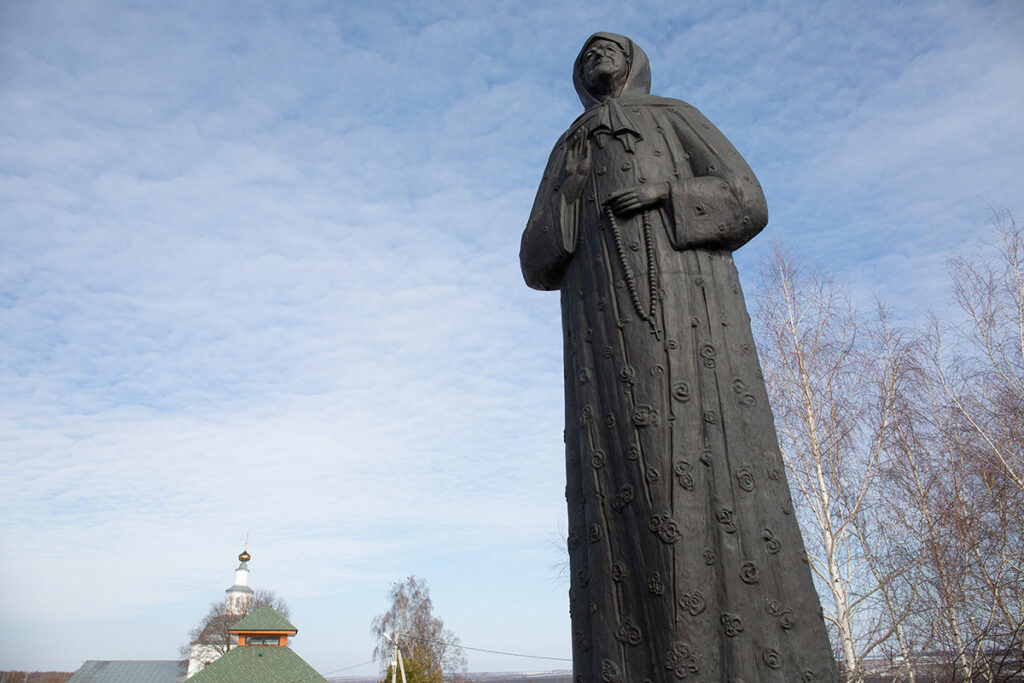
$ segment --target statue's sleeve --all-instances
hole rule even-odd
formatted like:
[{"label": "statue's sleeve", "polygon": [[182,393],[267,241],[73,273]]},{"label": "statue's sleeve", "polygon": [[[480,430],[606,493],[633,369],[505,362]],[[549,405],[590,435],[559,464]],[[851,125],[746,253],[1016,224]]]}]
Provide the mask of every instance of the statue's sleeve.
[{"label": "statue's sleeve", "polygon": [[768,222],[767,208],[762,189],[750,167],[721,132],[695,108],[678,101],[667,114],[689,160],[694,177],[670,183],[670,204],[673,215],[671,235],[675,249],[707,248],[735,250],[759,233]]},{"label": "statue's sleeve", "polygon": [[578,201],[567,201],[560,191],[565,161],[565,136],[563,136],[551,154],[521,241],[520,258],[521,267],[525,281],[532,288],[542,290],[554,290],[560,288],[565,269],[572,257],[576,247],[578,212]]}]

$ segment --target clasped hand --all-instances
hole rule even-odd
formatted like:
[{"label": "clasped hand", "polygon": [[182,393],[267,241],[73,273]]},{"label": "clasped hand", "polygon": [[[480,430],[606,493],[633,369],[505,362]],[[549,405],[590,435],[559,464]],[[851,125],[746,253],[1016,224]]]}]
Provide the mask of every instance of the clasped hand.
[{"label": "clasped hand", "polygon": [[[570,142],[567,151],[562,186],[563,194],[572,200],[578,198],[592,169],[593,161],[589,138],[589,128],[580,128]],[[615,213],[620,215],[632,213],[661,204],[669,198],[669,186],[667,182],[648,184],[640,184],[615,191],[608,196],[605,203]]]},{"label": "clasped hand", "polygon": [[669,198],[669,184],[665,182],[649,184],[640,184],[615,191],[608,195],[605,203],[616,215],[629,214],[661,204]]}]

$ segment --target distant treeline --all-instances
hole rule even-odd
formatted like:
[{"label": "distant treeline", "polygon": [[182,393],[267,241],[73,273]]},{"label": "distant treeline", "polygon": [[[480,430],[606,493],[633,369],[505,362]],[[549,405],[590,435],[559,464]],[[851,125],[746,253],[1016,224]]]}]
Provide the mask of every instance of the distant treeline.
[{"label": "distant treeline", "polygon": [[68,680],[73,676],[73,672],[60,672],[50,671],[46,672],[6,671],[0,671],[0,683],[63,683]]}]

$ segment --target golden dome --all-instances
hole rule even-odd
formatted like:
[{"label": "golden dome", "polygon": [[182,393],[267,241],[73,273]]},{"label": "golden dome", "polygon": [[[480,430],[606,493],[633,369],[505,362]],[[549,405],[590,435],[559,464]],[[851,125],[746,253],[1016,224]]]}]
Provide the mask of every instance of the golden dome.
[{"label": "golden dome", "polygon": [[240,562],[248,562],[251,558],[250,554],[246,551],[248,550],[243,550],[243,551],[239,556],[238,558]]}]

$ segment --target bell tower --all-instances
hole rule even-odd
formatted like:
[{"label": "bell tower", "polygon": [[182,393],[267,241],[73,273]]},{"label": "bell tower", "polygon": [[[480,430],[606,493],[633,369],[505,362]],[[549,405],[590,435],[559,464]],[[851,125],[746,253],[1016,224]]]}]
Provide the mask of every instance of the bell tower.
[{"label": "bell tower", "polygon": [[238,557],[240,563],[235,572],[234,585],[226,589],[225,608],[229,614],[243,615],[247,612],[253,596],[253,591],[248,585],[248,577],[249,571],[247,563],[252,557],[247,551],[247,537],[245,547]]}]

